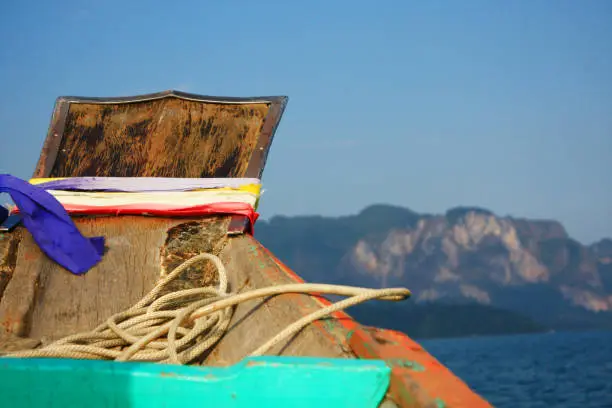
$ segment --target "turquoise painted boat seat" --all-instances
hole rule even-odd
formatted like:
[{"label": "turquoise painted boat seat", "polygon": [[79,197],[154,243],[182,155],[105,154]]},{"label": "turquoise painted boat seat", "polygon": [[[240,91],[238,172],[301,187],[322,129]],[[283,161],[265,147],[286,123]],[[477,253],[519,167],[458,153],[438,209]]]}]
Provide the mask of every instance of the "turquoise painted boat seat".
[{"label": "turquoise painted boat seat", "polygon": [[349,407],[354,408],[379,406],[389,385],[390,369],[382,360],[326,359],[307,357],[249,357],[234,366],[222,367],[182,366],[145,363],[62,359],[34,359],[0,358],[0,394],[6,407],[17,408],[44,407],[72,408],[76,407],[99,408],[122,407],[139,408],[240,407]]}]

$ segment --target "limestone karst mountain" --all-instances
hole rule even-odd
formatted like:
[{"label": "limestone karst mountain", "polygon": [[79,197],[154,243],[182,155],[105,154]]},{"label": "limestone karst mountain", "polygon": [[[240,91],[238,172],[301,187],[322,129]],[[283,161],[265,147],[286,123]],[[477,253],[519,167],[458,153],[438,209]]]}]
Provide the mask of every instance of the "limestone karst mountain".
[{"label": "limestone karst mountain", "polygon": [[470,207],[457,207],[441,215],[419,214],[404,208],[385,205],[373,205],[356,215],[334,218],[314,216],[278,217],[257,224],[256,233],[260,240],[307,280],[384,287],[403,285],[413,290],[413,303],[428,304],[432,302],[451,304],[476,303],[521,313],[550,328],[585,328],[612,327],[612,240],[606,239],[591,245],[584,245],[571,238],[559,222],[550,220],[532,220],[498,216],[485,209]]}]

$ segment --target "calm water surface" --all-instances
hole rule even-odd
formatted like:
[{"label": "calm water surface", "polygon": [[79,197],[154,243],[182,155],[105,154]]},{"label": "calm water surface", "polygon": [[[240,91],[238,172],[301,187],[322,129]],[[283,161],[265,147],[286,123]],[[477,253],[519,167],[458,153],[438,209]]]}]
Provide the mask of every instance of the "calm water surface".
[{"label": "calm water surface", "polygon": [[452,339],[421,340],[420,342],[426,349],[466,382],[469,386],[497,407],[581,407],[585,408],[602,407],[612,408],[612,332],[585,332],[581,333],[557,333]]}]

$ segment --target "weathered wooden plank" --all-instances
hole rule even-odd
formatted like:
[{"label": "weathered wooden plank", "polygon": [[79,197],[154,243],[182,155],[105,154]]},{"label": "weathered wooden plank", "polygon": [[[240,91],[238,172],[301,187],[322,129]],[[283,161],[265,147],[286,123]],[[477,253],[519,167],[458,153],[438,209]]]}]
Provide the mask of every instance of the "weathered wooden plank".
[{"label": "weathered wooden plank", "polygon": [[[18,336],[48,340],[91,329],[113,314],[128,308],[151,290],[165,269],[171,269],[201,251],[215,251],[216,246],[225,239],[229,221],[228,217],[201,219],[169,219],[125,216],[118,217],[79,218],[75,220],[78,228],[86,236],[103,235],[106,239],[107,250],[102,261],[83,276],[75,276],[60,267],[43,254],[27,231],[21,230],[23,237],[18,250],[15,269],[0,302],[0,325],[8,332]],[[194,265],[176,282],[177,287],[208,284],[212,276],[207,265]]]},{"label": "weathered wooden plank", "polygon": [[[134,104],[107,105],[75,104],[69,108],[65,131],[51,175],[56,176],[80,175],[99,176],[127,176],[137,172],[139,176],[182,177],[213,177],[222,172],[227,176],[236,176],[244,173],[269,106],[264,104],[236,105],[205,104],[172,98]],[[96,155],[83,155],[83,151],[95,148]],[[218,151],[211,157],[213,149]]]},{"label": "weathered wooden plank", "polygon": [[[253,300],[240,304],[236,309],[228,332],[221,340],[207,359],[206,364],[234,364],[298,319],[321,308],[321,304],[307,294],[285,294],[266,300]],[[232,238],[220,256],[226,265],[232,290],[240,292],[275,285],[295,283],[274,261],[264,250],[260,243],[251,236],[246,235]],[[306,327],[306,328],[287,343],[277,345],[269,354],[304,356],[333,357],[353,358],[354,356],[345,344],[350,331],[339,325],[319,323]]]},{"label": "weathered wooden plank", "polygon": [[244,360],[239,364],[228,367],[195,367],[166,365],[54,359],[0,359],[0,390],[3,400],[10,401],[10,406],[16,408],[40,406],[69,408],[87,406],[91,408],[123,407],[138,408],[182,408],[208,406],[219,407],[330,407],[372,408],[378,406],[389,383],[389,369],[382,361],[365,361],[334,359],[260,357]]},{"label": "weathered wooden plank", "polygon": [[41,345],[41,341],[36,339],[32,339],[27,337],[20,337],[18,336],[0,329],[0,355],[19,351],[28,350],[34,349]]},{"label": "weathered wooden plank", "polygon": [[29,328],[28,323],[32,310],[37,292],[40,274],[45,264],[43,256],[40,256],[41,252],[29,233],[24,229],[20,227],[19,232],[22,236],[20,243],[16,250],[16,265],[7,284],[0,302],[0,328],[10,334],[23,337],[28,335]]},{"label": "weathered wooden plank", "polygon": [[[0,305],[0,322],[9,333],[22,337],[46,341],[93,328],[111,315],[127,308],[136,302],[153,287],[160,275],[200,252],[218,252],[227,240],[226,233],[229,218],[191,219],[166,219],[138,217],[102,217],[98,218],[76,218],[76,224],[85,236],[102,235],[106,237],[108,249],[101,263],[82,276],[75,276],[60,268],[42,254],[27,231],[20,232],[24,236],[17,258],[17,266]],[[320,303],[308,295],[289,294],[277,297],[265,303],[255,300],[238,306],[229,332],[209,357],[206,363],[219,365],[237,362],[298,318],[321,307]],[[257,241],[250,235],[230,238],[221,255],[229,274],[230,288],[241,291],[294,281],[270,258]],[[304,355],[327,357],[354,357],[346,345],[349,330],[329,322],[309,326],[287,344],[278,346],[272,353],[297,356]],[[207,264],[196,264],[167,290],[173,290],[216,283],[216,272]]]},{"label": "weathered wooden plank", "polygon": [[8,233],[0,233],[0,300],[2,297],[5,289],[12,277],[16,262],[17,249],[21,238],[21,234],[19,230]]},{"label": "weathered wooden plank", "polygon": [[85,98],[63,97],[58,99],[47,138],[34,177],[114,176],[197,177],[260,177],[275,129],[280,119],[286,101],[285,97],[255,98],[215,98],[170,91],[164,93],[128,98]]}]

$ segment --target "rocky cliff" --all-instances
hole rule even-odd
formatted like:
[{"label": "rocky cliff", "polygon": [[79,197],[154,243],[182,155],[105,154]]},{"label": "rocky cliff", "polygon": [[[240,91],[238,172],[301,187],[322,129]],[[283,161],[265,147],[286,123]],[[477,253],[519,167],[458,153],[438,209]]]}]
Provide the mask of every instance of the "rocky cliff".
[{"label": "rocky cliff", "polygon": [[557,221],[520,219],[498,216],[485,209],[469,207],[453,208],[443,215],[419,214],[404,208],[376,204],[356,215],[336,218],[314,217],[274,217],[270,221],[257,223],[256,236],[278,256],[307,280],[381,287],[408,286],[413,292],[413,302],[477,303],[522,313],[551,328],[575,328],[612,327],[612,240],[605,239],[588,247],[569,237],[563,226]]}]

